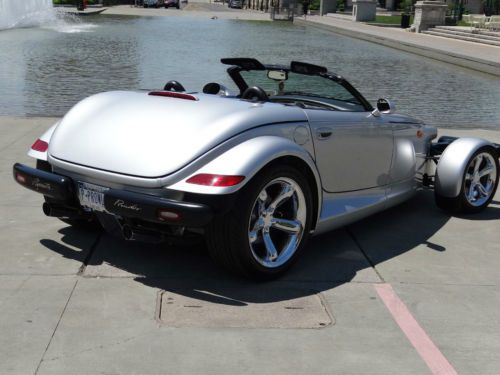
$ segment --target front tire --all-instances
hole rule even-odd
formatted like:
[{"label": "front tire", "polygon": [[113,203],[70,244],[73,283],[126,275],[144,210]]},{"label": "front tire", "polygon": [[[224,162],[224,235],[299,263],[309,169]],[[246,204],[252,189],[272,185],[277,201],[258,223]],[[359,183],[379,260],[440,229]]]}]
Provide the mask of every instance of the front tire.
[{"label": "front tire", "polygon": [[468,161],[462,179],[460,192],[458,196],[452,198],[441,196],[436,190],[435,195],[436,204],[442,209],[452,213],[476,213],[485,209],[494,197],[499,181],[499,165],[498,156],[495,150],[491,146],[486,146],[478,149],[471,157]]},{"label": "front tire", "polygon": [[280,276],[292,265],[304,248],[311,228],[313,204],[311,189],[306,179],[296,168],[286,165],[274,165],[263,170],[250,181],[240,192],[237,200],[238,204],[226,214],[214,221],[207,230],[207,242],[210,255],[216,263],[235,273],[257,280],[269,280]]}]

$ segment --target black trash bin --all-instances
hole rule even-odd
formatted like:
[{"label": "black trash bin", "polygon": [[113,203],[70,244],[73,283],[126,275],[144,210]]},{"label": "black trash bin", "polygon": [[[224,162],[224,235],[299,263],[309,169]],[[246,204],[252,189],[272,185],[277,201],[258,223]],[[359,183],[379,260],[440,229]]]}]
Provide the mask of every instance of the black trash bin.
[{"label": "black trash bin", "polygon": [[401,17],[401,28],[408,28],[410,25],[410,17],[412,17],[408,14],[402,14]]}]

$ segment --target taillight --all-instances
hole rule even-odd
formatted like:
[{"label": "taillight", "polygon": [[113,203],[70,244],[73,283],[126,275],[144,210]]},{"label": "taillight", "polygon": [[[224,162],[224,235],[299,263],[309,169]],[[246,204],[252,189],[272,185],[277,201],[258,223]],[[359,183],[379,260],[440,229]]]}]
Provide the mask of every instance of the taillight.
[{"label": "taillight", "polygon": [[30,148],[35,151],[43,152],[47,151],[49,144],[43,140],[37,139]]},{"label": "taillight", "polygon": [[25,176],[21,174],[18,172],[16,172],[15,177],[17,182],[19,182],[19,183],[24,185],[26,182],[27,181]]},{"label": "taillight", "polygon": [[186,181],[187,183],[201,185],[219,187],[226,187],[233,186],[238,184],[244,180],[245,176],[222,175],[208,174],[199,174],[190,178]]},{"label": "taillight", "polygon": [[148,93],[149,96],[156,96],[169,97],[187,100],[196,101],[198,100],[198,98],[192,95],[188,94],[175,92],[167,91],[153,91]]}]

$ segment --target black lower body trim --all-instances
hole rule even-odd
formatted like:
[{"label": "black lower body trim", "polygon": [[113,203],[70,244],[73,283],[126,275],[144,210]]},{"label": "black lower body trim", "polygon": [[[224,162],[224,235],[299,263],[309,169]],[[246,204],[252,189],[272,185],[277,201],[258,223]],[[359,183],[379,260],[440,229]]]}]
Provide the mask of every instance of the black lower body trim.
[{"label": "black lower body trim", "polygon": [[[212,221],[215,212],[210,205],[203,202],[189,202],[173,200],[151,195],[116,189],[110,189],[103,192],[104,198],[104,207],[107,212],[127,218],[136,219],[163,224],[191,227],[204,227]],[[16,163],[13,167],[14,179],[24,187],[42,194],[54,201],[52,205],[46,205],[45,210],[50,216],[63,217],[68,217],[73,211],[82,213],[82,209],[76,195],[75,183],[71,178],[46,171],[29,167],[22,164]],[[196,196],[201,200],[205,197],[211,201],[211,196],[203,196]]]},{"label": "black lower body trim", "polygon": [[[179,225],[193,227],[201,227],[207,225],[212,220],[213,216],[211,208],[206,205],[198,203],[191,203],[167,199],[150,195],[121,190],[111,189],[105,192],[104,203],[106,211],[125,217],[136,218],[149,221]],[[167,214],[162,216],[160,212]]]},{"label": "black lower body trim", "polygon": [[73,184],[70,178],[33,168],[17,163],[13,167],[13,175],[15,180],[20,184],[26,188],[42,194],[47,197],[60,201],[65,202],[71,201],[74,197]]}]

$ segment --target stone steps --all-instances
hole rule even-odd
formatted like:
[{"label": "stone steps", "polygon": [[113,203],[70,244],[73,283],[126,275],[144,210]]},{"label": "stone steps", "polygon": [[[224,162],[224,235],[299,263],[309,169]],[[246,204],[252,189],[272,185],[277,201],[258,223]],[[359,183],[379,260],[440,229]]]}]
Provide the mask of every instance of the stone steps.
[{"label": "stone steps", "polygon": [[500,31],[492,31],[481,29],[478,32],[477,30],[470,27],[461,27],[459,28],[455,26],[435,26],[435,29],[442,30],[444,30],[454,32],[463,32],[475,35],[484,36],[491,36],[495,37],[500,38]]},{"label": "stone steps", "polygon": [[468,31],[464,28],[460,29],[453,29],[452,27],[438,26],[423,32],[424,34],[438,36],[467,41],[491,45],[496,46],[500,46],[500,34],[492,32],[481,31],[480,33]]}]

